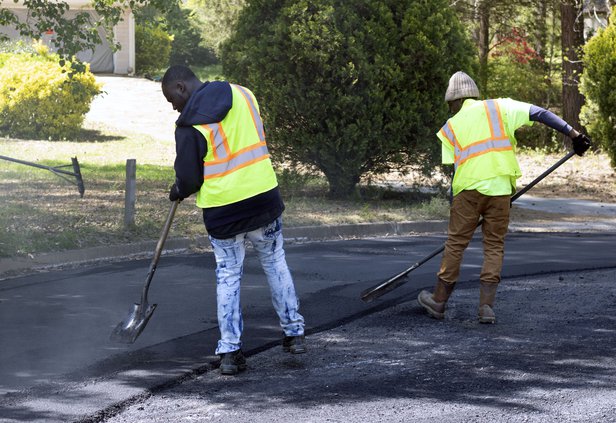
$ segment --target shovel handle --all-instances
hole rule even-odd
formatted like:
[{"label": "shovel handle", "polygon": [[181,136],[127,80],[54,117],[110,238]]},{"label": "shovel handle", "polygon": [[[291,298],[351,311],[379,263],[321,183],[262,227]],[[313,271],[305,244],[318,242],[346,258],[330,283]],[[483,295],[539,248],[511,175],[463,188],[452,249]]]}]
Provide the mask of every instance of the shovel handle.
[{"label": "shovel handle", "polygon": [[150,284],[153,277],[163,249],[164,244],[168,235],[170,228],[172,222],[180,200],[172,202],[168,215],[159,239],[156,246],[155,250],[146,279],[146,282],[143,288],[141,302],[142,306],[147,304],[147,296]]}]

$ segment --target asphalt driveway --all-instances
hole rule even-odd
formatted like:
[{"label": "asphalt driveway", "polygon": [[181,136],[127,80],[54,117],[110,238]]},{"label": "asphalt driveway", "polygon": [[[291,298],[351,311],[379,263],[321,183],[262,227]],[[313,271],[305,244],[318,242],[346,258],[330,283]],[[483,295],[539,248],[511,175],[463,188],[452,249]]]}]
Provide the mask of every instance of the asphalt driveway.
[{"label": "asphalt driveway", "polygon": [[[286,253],[294,275],[308,329],[309,354],[298,358],[282,354],[279,345],[281,335],[270,303],[268,289],[254,254],[246,260],[242,296],[245,320],[244,348],[249,357],[249,371],[235,379],[220,379],[215,369],[213,350],[218,336],[215,315],[213,258],[206,253],[163,256],[150,293],[150,301],[160,304],[148,326],[136,343],[127,347],[111,343],[108,337],[114,326],[127,314],[129,305],[138,300],[149,260],[133,260],[40,273],[2,281],[0,288],[0,387],[0,422],[104,421],[111,417],[128,421],[262,421],[281,421],[289,415],[300,421],[343,421],[345,415],[357,421],[406,421],[425,407],[461,406],[461,416],[475,412],[478,404],[499,412],[508,417],[514,407],[504,407],[507,397],[519,393],[511,387],[501,393],[498,386],[529,376],[537,366],[543,377],[561,381],[545,388],[550,399],[557,389],[571,390],[569,401],[582,384],[595,377],[602,383],[588,385],[588,399],[611,394],[612,377],[614,274],[613,234],[518,234],[510,234],[498,307],[498,324],[487,327],[476,324],[477,279],[481,264],[481,242],[474,240],[466,254],[464,270],[445,322],[436,322],[424,316],[414,300],[420,288],[432,287],[439,260],[435,259],[414,271],[406,284],[373,303],[365,304],[358,297],[363,290],[409,266],[443,243],[443,235],[380,238],[289,244]],[[162,401],[138,419],[146,400]],[[583,419],[590,408],[582,407],[572,414]],[[540,417],[548,414],[543,403],[535,403]],[[576,366],[570,384],[562,373]],[[199,377],[204,386],[182,383]],[[567,405],[556,398],[551,404],[557,409]],[[168,403],[178,388],[180,400]],[[251,393],[237,387],[243,379]],[[457,413],[442,415],[455,422]],[[529,381],[520,390],[527,396]],[[172,410],[190,415],[165,414]],[[409,414],[392,414],[409,408]]]}]

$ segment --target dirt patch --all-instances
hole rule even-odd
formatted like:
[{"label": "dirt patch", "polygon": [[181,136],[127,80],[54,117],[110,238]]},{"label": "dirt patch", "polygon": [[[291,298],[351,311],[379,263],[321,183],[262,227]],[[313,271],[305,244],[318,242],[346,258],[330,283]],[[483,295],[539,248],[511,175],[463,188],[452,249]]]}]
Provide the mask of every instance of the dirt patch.
[{"label": "dirt patch", "polygon": [[[582,157],[574,156],[529,191],[533,196],[549,198],[571,198],[611,203],[616,202],[616,173],[610,165],[610,161],[606,154],[599,154],[591,153]],[[560,159],[563,155],[552,154],[548,155],[531,154],[518,154],[518,159],[523,175],[518,181],[518,188],[526,185]]]}]

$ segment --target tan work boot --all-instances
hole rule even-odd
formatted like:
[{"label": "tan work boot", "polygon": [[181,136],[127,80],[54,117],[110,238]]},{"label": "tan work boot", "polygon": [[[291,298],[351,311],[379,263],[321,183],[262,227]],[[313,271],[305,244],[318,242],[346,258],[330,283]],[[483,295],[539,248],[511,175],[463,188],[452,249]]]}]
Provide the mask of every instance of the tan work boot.
[{"label": "tan work boot", "polygon": [[455,284],[449,284],[439,279],[435,287],[433,294],[423,289],[418,296],[417,301],[431,316],[439,320],[444,319],[444,315],[446,307],[446,304],[454,288]]},{"label": "tan work boot", "polygon": [[478,317],[479,323],[489,323],[493,324],[496,320],[495,314],[493,310],[495,297],[498,285],[498,283],[492,283],[480,282],[480,300],[479,304]]}]

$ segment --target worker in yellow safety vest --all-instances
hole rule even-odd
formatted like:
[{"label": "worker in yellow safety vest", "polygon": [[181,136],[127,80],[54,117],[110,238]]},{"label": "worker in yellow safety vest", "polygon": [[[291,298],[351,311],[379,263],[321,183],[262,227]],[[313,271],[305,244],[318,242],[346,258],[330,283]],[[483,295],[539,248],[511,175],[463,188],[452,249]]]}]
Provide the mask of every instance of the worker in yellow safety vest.
[{"label": "worker in yellow safety vest", "polygon": [[240,284],[245,253],[245,241],[249,239],[257,253],[271,289],[272,301],[284,333],[282,343],[283,350],[295,354],[306,352],[304,333],[304,318],[299,312],[299,303],[284,254],[281,217],[284,207],[266,144],[265,133],[256,98],[249,89],[224,81],[201,82],[188,67],[178,65],[168,68],[162,80],[162,91],[167,100],[180,114],[176,122],[175,139],[176,143],[175,180],[169,193],[170,201],[180,201],[196,192],[196,205],[202,209],[204,222],[216,259],[217,295],[217,311],[220,336],[215,353],[220,356],[220,372],[231,376],[248,367],[241,349],[243,322],[240,306]]},{"label": "worker in yellow safety vest", "polygon": [[572,139],[574,152],[581,156],[590,146],[590,139],[573,128],[558,116],[540,107],[506,98],[479,100],[480,94],[475,82],[464,72],[457,72],[451,76],[445,96],[452,116],[438,132],[437,136],[441,142],[443,164],[454,164],[454,173],[452,184],[453,199],[451,204],[447,239],[437,280],[433,293],[423,290],[418,297],[419,304],[435,319],[444,319],[447,302],[458,279],[463,255],[481,218],[483,218],[482,228],[484,253],[483,264],[480,275],[480,292],[478,318],[480,323],[495,323],[494,303],[498,284],[501,278],[505,236],[508,230],[511,196],[515,193],[516,179],[522,175],[515,154],[516,147],[515,130],[538,121],[558,131]]}]

